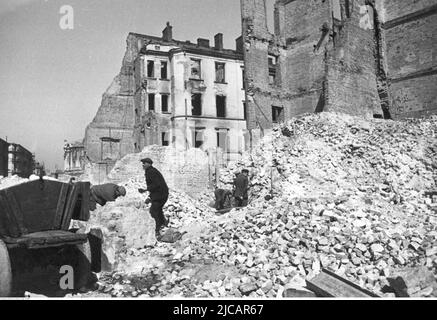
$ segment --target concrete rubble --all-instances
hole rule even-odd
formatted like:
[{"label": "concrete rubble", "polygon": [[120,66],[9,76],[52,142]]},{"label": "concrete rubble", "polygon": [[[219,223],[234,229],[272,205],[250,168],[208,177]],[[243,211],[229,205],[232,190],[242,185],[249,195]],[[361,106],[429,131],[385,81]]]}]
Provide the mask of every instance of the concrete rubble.
[{"label": "concrete rubble", "polygon": [[[305,280],[314,277],[322,268],[326,268],[383,297],[401,296],[401,289],[390,279],[403,277],[408,296],[437,296],[437,283],[435,279],[437,260],[436,200],[425,196],[425,191],[436,190],[437,142],[435,137],[437,117],[424,120],[389,121],[376,119],[364,120],[350,116],[330,113],[323,113],[296,118],[276,128],[250,153],[245,154],[241,161],[231,164],[221,172],[221,187],[230,188],[235,172],[247,167],[251,173],[251,188],[249,206],[217,217],[209,206],[213,192],[205,192],[197,201],[173,190],[164,212],[170,219],[170,227],[186,231],[181,240],[174,244],[156,242],[153,246],[142,248],[129,247],[114,272],[102,274],[98,284],[99,294],[116,296],[171,297],[269,297],[312,296],[305,287]],[[119,207],[132,201],[142,201],[136,189],[142,182],[129,180],[125,185],[128,189],[129,198],[115,202],[114,206]],[[153,220],[148,227],[143,226],[144,234],[153,234]],[[143,215],[147,216],[147,208],[143,208]]]}]

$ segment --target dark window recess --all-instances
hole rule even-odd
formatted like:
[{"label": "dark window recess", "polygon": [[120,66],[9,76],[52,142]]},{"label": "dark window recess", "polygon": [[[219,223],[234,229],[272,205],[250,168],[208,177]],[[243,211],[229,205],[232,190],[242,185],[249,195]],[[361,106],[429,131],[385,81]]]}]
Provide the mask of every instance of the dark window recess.
[{"label": "dark window recess", "polygon": [[168,112],[168,95],[161,95],[161,106],[162,112]]},{"label": "dark window recess", "polygon": [[226,97],[224,96],[216,96],[216,109],[217,117],[223,118],[226,117]]},{"label": "dark window recess", "polygon": [[280,107],[272,106],[272,120],[274,123],[283,121],[284,120],[283,109],[284,108]]},{"label": "dark window recess", "polygon": [[247,120],[247,103],[245,102],[243,102],[243,112],[244,120]]},{"label": "dark window recess", "polygon": [[225,64],[223,63],[217,63],[216,61],[215,66],[216,82],[223,83],[225,82]]},{"label": "dark window recess", "polygon": [[203,135],[204,134],[203,130],[195,130],[195,136],[194,147],[197,148],[201,148],[204,142]]},{"label": "dark window recess", "polygon": [[155,94],[148,94],[148,101],[149,111],[154,111],[155,109]]},{"label": "dark window recess", "polygon": [[168,137],[167,139],[167,134],[168,133],[165,132],[161,133],[161,138],[162,146],[168,146],[169,144]]},{"label": "dark window recess", "polygon": [[138,110],[139,109],[135,108],[135,115],[138,116]]},{"label": "dark window recess", "polygon": [[223,131],[217,131],[216,136],[217,134],[217,147],[219,147],[224,150],[226,150],[226,144],[227,136],[227,132]]},{"label": "dark window recess", "polygon": [[199,116],[202,114],[202,107],[201,98],[201,94],[192,94],[191,99],[192,111],[192,115]]},{"label": "dark window recess", "polygon": [[167,62],[165,61],[161,61],[161,79],[167,79]]},{"label": "dark window recess", "polygon": [[148,60],[147,63],[147,77],[154,77],[154,61]]},{"label": "dark window recess", "polygon": [[201,79],[201,64],[200,60],[192,59],[191,60],[191,73],[190,77],[194,79]]}]

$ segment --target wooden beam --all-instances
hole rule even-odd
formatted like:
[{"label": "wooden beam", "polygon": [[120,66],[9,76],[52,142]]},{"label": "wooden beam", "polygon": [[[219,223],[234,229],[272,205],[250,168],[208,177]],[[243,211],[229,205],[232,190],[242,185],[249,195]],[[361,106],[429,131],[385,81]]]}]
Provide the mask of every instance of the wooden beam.
[{"label": "wooden beam", "polygon": [[348,280],[343,278],[336,274],[326,269],[322,269],[321,273],[317,275],[317,276],[310,280],[306,280],[307,288],[312,291],[317,295],[321,297],[351,297],[364,298],[379,297],[372,292],[362,288],[354,283]]}]

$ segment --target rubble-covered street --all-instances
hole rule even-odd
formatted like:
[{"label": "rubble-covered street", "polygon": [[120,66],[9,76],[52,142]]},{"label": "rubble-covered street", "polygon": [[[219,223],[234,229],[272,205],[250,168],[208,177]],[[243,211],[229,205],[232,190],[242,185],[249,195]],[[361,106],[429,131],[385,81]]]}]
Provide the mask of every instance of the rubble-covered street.
[{"label": "rubble-covered street", "polygon": [[[415,297],[437,297],[437,199],[435,195],[437,175],[437,119],[396,121],[377,119],[367,120],[342,114],[322,113],[295,118],[274,128],[252,152],[247,152],[239,163],[232,163],[220,172],[221,187],[231,189],[235,172],[247,167],[250,171],[249,206],[217,216],[209,204],[214,198],[213,189],[195,199],[173,189],[163,212],[170,220],[169,227],[180,232],[183,237],[174,243],[156,242],[154,224],[138,188],[144,186],[144,181],[135,178],[121,183],[127,188],[127,196],[94,211],[89,222],[76,225],[103,230],[103,248],[106,271],[97,274],[97,283],[73,296],[122,297],[266,297],[271,298],[296,297],[296,292],[314,296],[306,287],[305,280],[311,279],[325,268],[382,297],[408,296]],[[10,178],[0,180],[0,188],[10,183]]]}]

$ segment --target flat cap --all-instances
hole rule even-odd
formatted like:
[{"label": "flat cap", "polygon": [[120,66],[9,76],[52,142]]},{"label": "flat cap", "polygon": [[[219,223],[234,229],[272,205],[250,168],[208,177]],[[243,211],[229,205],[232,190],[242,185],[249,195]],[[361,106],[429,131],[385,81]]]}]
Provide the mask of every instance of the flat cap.
[{"label": "flat cap", "polygon": [[153,161],[149,158],[144,158],[140,160],[142,163],[146,163],[153,164]]}]

